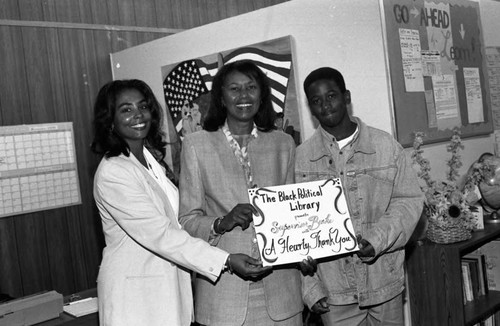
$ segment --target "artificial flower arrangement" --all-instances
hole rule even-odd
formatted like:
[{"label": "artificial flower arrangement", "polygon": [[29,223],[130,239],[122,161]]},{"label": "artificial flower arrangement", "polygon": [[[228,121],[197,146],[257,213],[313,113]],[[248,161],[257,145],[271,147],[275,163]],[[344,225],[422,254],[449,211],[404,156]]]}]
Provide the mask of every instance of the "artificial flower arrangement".
[{"label": "artificial flower arrangement", "polygon": [[486,166],[480,163],[475,163],[467,175],[463,186],[458,184],[459,175],[458,171],[462,165],[460,152],[464,147],[461,141],[459,129],[454,129],[450,142],[447,146],[447,151],[451,153],[451,157],[446,163],[448,167],[445,180],[437,181],[431,179],[430,172],[431,169],[429,160],[423,157],[423,149],[421,149],[425,135],[423,132],[415,132],[413,147],[412,159],[414,164],[418,164],[419,168],[417,174],[423,182],[421,188],[425,194],[424,210],[428,219],[427,237],[434,242],[443,243],[450,243],[465,240],[471,237],[471,231],[476,227],[476,220],[473,213],[475,207],[470,205],[478,199],[474,191],[477,184],[482,181]]}]

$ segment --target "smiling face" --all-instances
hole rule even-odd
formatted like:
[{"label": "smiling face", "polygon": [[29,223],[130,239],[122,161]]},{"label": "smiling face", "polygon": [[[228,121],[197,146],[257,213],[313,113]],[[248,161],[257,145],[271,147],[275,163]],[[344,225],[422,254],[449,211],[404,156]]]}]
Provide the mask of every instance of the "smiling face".
[{"label": "smiling face", "polygon": [[261,100],[261,90],[259,85],[255,79],[249,77],[242,73],[237,71],[233,71],[227,75],[227,76],[222,87],[222,102],[227,110],[227,120],[230,130],[232,125],[246,125],[253,126],[253,120],[259,109]]},{"label": "smiling face", "polygon": [[350,103],[350,93],[347,89],[343,94],[337,84],[334,80],[326,79],[319,79],[311,84],[307,89],[307,96],[309,105],[311,112],[318,120],[323,128],[324,129],[331,134],[336,134],[340,131],[348,127],[350,123],[350,119],[348,115],[347,105]]},{"label": "smiling face", "polygon": [[125,89],[117,95],[116,100],[115,112],[113,124],[114,124],[114,131],[126,141],[129,146],[132,153],[136,153],[136,151],[142,151],[143,142],[150,129],[151,123],[151,111],[142,93],[135,89]]}]

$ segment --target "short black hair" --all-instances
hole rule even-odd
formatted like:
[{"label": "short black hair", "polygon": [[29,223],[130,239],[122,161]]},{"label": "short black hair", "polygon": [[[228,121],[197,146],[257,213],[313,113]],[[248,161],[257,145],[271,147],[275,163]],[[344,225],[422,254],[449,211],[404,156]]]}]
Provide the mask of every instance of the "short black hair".
[{"label": "short black hair", "polygon": [[341,92],[344,93],[346,92],[346,88],[344,79],[341,73],[337,70],[333,68],[329,67],[321,67],[311,72],[306,78],[303,83],[304,91],[307,97],[307,90],[310,85],[315,82],[319,80],[331,80],[335,81]]}]

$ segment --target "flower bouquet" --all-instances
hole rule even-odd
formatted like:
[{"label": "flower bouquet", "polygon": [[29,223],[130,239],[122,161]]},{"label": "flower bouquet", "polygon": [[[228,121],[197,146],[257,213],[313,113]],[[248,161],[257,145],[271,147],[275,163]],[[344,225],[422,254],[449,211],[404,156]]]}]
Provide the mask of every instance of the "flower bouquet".
[{"label": "flower bouquet", "polygon": [[477,225],[470,204],[473,200],[475,185],[480,182],[482,175],[480,166],[475,167],[473,173],[469,173],[466,179],[465,185],[461,187],[458,183],[459,173],[458,171],[462,165],[460,152],[464,147],[461,141],[459,129],[454,129],[450,142],[447,146],[447,151],[451,153],[451,157],[446,163],[448,167],[445,180],[437,181],[431,179],[430,172],[430,162],[422,156],[423,152],[421,148],[425,134],[422,132],[416,132],[414,140],[412,157],[413,163],[419,165],[419,170],[417,174],[422,181],[421,187],[425,194],[424,211],[428,219],[427,238],[432,241],[438,243],[451,243],[466,240],[470,238],[472,229]]}]

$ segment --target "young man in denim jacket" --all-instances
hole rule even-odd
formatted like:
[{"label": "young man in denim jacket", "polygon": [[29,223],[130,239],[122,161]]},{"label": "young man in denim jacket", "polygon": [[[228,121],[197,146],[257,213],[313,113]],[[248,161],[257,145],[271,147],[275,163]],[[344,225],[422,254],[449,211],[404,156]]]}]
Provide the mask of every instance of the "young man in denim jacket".
[{"label": "young man in denim jacket", "polygon": [[423,196],[410,161],[402,147],[390,134],[366,125],[358,118],[349,116],[347,107],[351,102],[350,92],[346,88],[342,74],[333,68],[324,67],[311,72],[304,82],[304,88],[312,115],[318,119],[320,124],[313,136],[297,148],[296,163],[296,183],[337,177],[341,179],[360,250],[354,254],[338,256],[319,261],[317,273],[303,278],[303,299],[313,312],[320,313],[325,325],[345,326],[362,325],[403,325],[404,255],[404,247],[411,235],[420,217],[423,205]]}]

